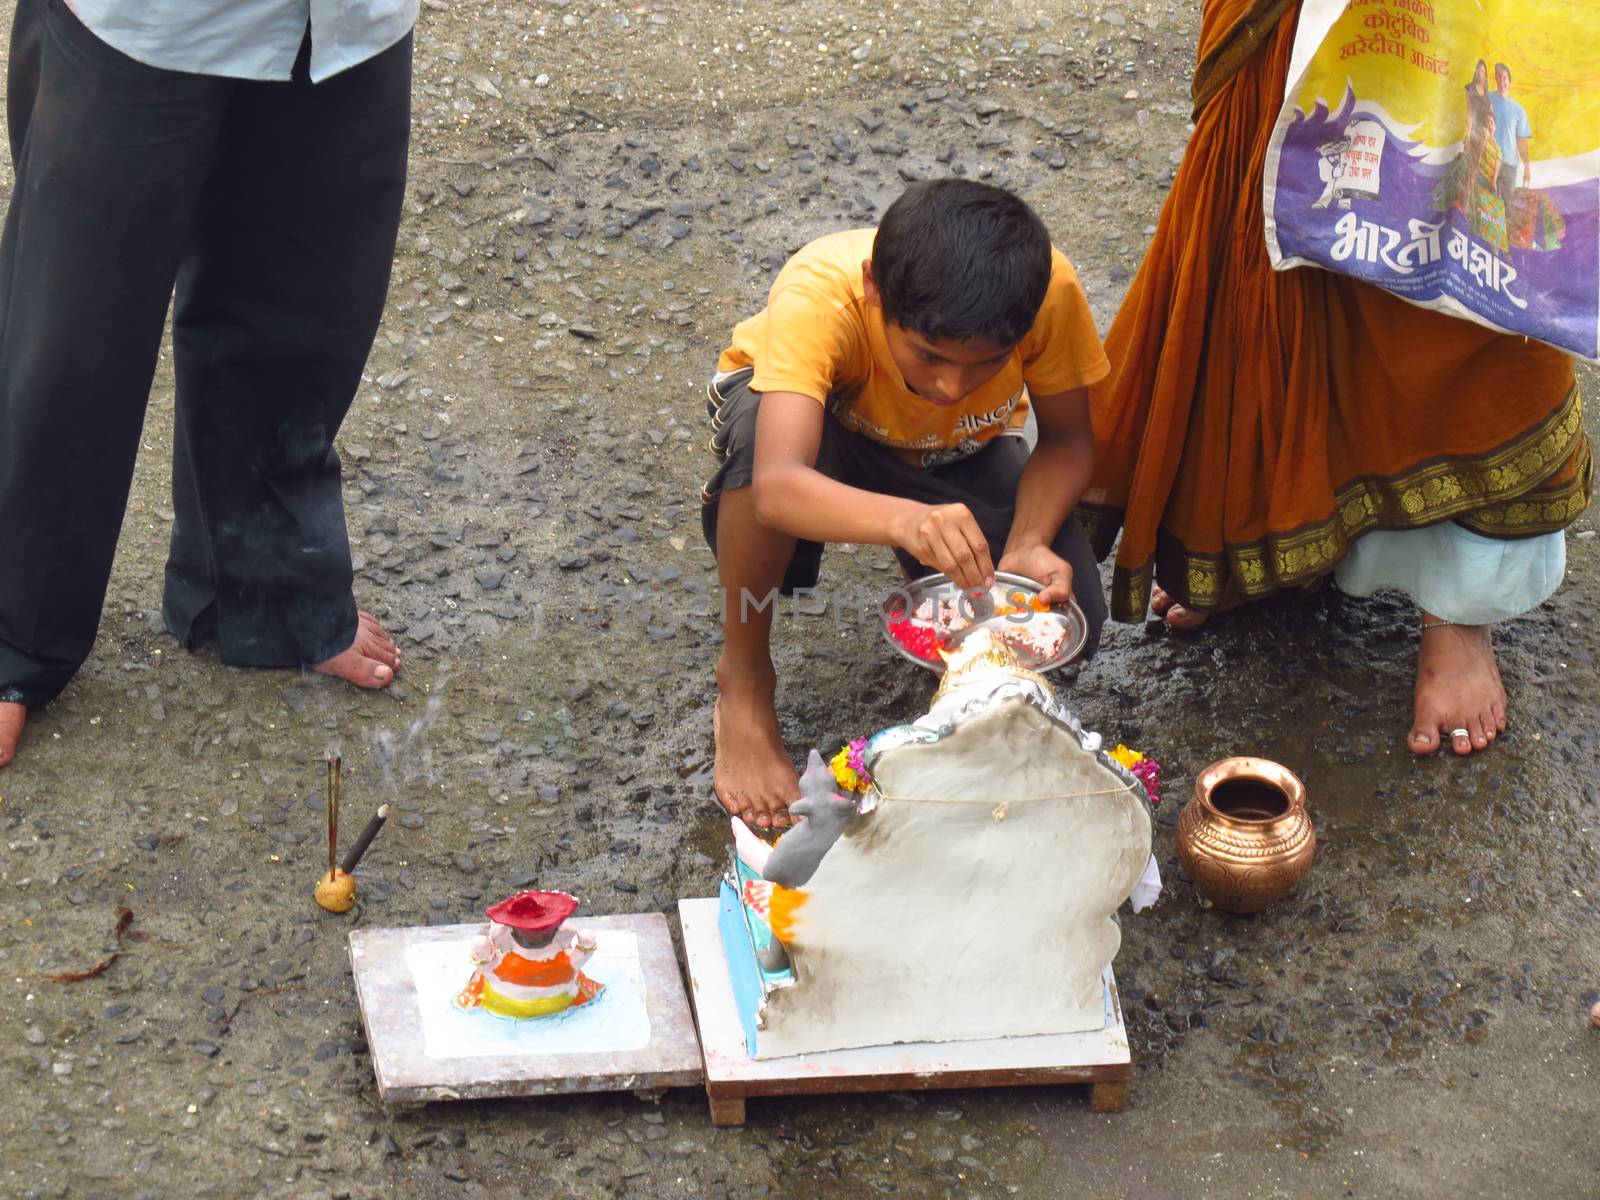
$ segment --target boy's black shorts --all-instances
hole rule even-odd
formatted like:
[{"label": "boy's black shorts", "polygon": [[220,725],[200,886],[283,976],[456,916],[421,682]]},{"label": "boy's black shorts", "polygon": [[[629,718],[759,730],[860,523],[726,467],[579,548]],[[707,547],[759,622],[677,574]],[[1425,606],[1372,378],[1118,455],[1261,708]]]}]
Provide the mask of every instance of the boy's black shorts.
[{"label": "boy's black shorts", "polygon": [[[963,503],[969,508],[988,541],[993,561],[999,561],[1012,525],[1017,485],[1029,452],[1021,436],[1000,435],[975,453],[945,466],[921,468],[904,461],[895,451],[849,430],[828,412],[815,469],[834,480],[861,489],[930,504]],[[756,420],[760,397],[747,388],[754,371],[748,368],[716,376],[708,389],[708,407],[713,427],[712,447],[720,462],[702,491],[702,525],[708,544],[715,553],[718,504],[721,492],[750,486],[753,476]],[[1080,522],[1070,517],[1053,542],[1051,549],[1073,567],[1073,594],[1086,616],[1090,631],[1088,654],[1094,650],[1108,613],[1096,561]],[[800,539],[780,589],[785,596],[817,585],[824,545]],[[896,546],[895,555],[911,578],[936,572]]]}]

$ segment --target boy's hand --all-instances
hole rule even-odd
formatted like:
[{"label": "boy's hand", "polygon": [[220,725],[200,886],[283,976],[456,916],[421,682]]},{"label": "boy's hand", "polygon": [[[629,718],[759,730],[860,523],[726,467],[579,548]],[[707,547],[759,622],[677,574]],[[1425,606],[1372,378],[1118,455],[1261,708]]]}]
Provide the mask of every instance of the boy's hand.
[{"label": "boy's hand", "polygon": [[1038,598],[1043,602],[1051,605],[1065,602],[1072,595],[1072,566],[1041,543],[1033,544],[1007,551],[998,566],[1001,571],[1018,574],[1045,585]]},{"label": "boy's hand", "polygon": [[955,581],[962,590],[992,587],[994,580],[994,569],[987,541],[970,510],[962,503],[939,505],[921,505],[898,524],[894,531],[894,542],[922,562],[932,564]]}]

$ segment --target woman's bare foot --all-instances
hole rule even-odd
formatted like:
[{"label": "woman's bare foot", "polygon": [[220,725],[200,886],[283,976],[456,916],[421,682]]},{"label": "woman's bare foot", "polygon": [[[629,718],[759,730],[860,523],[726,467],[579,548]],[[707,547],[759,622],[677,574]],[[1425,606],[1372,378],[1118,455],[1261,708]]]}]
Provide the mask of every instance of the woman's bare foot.
[{"label": "woman's bare foot", "polygon": [[1429,755],[1439,748],[1442,734],[1455,734],[1450,738],[1453,751],[1461,757],[1486,748],[1506,726],[1506,696],[1493,651],[1490,627],[1438,623],[1438,619],[1424,612],[1415,688],[1415,715],[1407,745],[1414,755]]},{"label": "woman's bare foot", "polygon": [[719,695],[713,710],[715,751],[713,785],[720,803],[729,813],[760,829],[781,828],[791,824],[787,807],[799,797],[799,782],[779,729],[772,692],[758,687],[719,686]]},{"label": "woman's bare foot", "polygon": [[361,611],[358,616],[358,629],[352,645],[340,654],[312,666],[312,670],[342,679],[363,688],[379,690],[390,685],[400,667],[401,657],[395,643],[371,614]]},{"label": "woman's bare foot", "polygon": [[1158,615],[1163,617],[1170,628],[1186,632],[1199,629],[1209,619],[1209,614],[1191,610],[1180,604],[1169,594],[1157,585],[1152,586],[1151,609]]},{"label": "woman's bare foot", "polygon": [[15,759],[20,738],[26,721],[27,711],[23,704],[10,702],[0,702],[0,768],[7,766]]}]

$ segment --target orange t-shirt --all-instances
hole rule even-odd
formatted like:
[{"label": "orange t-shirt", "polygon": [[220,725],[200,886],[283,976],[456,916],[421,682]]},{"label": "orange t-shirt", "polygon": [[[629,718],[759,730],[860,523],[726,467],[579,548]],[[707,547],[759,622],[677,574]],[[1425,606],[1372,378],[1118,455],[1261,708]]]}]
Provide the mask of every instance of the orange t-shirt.
[{"label": "orange t-shirt", "polygon": [[960,457],[1026,420],[1027,391],[1047,396],[1086,386],[1108,375],[1109,366],[1083,290],[1067,257],[1053,248],[1053,269],[1045,298],[1031,328],[998,374],[957,406],[934,406],[910,391],[888,351],[881,308],[865,301],[862,263],[870,257],[876,229],[867,228],[827,235],[806,245],[786,263],[772,286],[764,311],[738,324],[718,366],[725,371],[754,366],[749,388],[757,393],[784,391],[806,395],[827,406],[845,426],[925,467]]}]

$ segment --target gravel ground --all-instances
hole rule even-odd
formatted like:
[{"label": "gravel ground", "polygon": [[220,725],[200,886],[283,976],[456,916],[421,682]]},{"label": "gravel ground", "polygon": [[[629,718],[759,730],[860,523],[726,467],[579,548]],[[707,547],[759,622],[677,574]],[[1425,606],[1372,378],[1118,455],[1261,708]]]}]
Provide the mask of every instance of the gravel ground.
[{"label": "gravel ground", "polygon": [[[1012,185],[1039,208],[1108,322],[1149,235],[1185,140],[1196,11],[1188,4],[938,5],[426,0],[418,33],[412,177],[387,315],[342,442],[360,598],[398,635],[407,669],[388,694],[362,696],[322,678],[237,671],[183,652],[159,627],[173,383],[164,359],[96,653],[66,695],[31,723],[20,764],[0,774],[0,1137],[0,1196],[706,1196],[1573,1197],[1597,1194],[1593,1130],[1600,1038],[1585,1018],[1600,989],[1595,833],[1599,815],[1593,517],[1571,531],[1568,587],[1499,637],[1514,724],[1489,754],[1414,763],[1403,749],[1417,630],[1407,604],[1321,594],[1237,614],[1196,639],[1122,625],[1066,686],[1089,725],[1156,754],[1167,771],[1155,845],[1170,886],[1159,907],[1127,922],[1117,966],[1137,1068],[1126,1113],[1097,1116],[1075,1088],[756,1101],[745,1129],[713,1130],[700,1093],[445,1105],[390,1113],[379,1104],[343,949],[349,928],[472,921],[485,903],[532,881],[577,892],[590,912],[664,911],[715,888],[724,833],[708,794],[711,672],[718,646],[695,496],[708,465],[700,388],[732,322],[756,308],[778,263],[817,233],[871,223],[906,180],[959,172]],[[1198,769],[1240,751],[1275,756],[1305,778],[1322,842],[1317,867],[1294,897],[1253,919],[1204,907],[1177,869],[1171,826]],[[889,656],[873,628],[800,613],[779,623],[785,733],[795,749],[895,723],[927,705],[930,679]],[[309,900],[322,852],[322,755],[331,744],[345,755],[347,827],[384,799],[398,810],[361,869],[361,903],[347,918],[324,916]],[[827,583],[868,596],[896,578],[885,551],[830,551]],[[135,914],[118,962],[86,983],[44,981],[108,954],[121,906]]]}]

